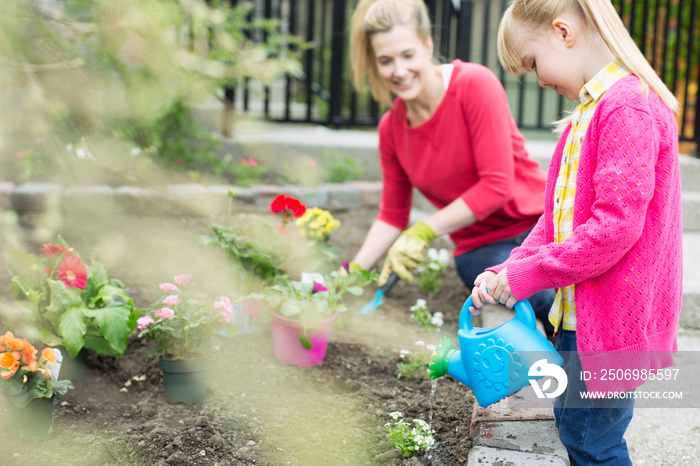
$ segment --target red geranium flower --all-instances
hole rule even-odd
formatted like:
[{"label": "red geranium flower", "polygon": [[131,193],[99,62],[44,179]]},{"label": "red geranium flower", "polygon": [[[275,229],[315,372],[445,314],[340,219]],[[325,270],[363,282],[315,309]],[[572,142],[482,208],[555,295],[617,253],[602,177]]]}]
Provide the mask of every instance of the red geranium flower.
[{"label": "red geranium flower", "polygon": [[57,279],[63,281],[66,286],[80,289],[84,289],[88,280],[88,273],[84,262],[77,256],[66,256],[60,263],[58,268]]},{"label": "red geranium flower", "polygon": [[279,194],[271,203],[270,206],[271,211],[276,214],[282,212],[287,206],[287,196],[283,194]]},{"label": "red geranium flower", "polygon": [[306,211],[306,206],[297,199],[289,197],[287,199],[287,206],[292,212],[294,217],[297,218],[303,216]]},{"label": "red geranium flower", "polygon": [[271,211],[276,214],[280,213],[282,217],[282,224],[277,226],[283,234],[287,232],[285,226],[291,219],[291,217],[298,218],[302,216],[306,211],[306,206],[297,199],[284,194],[280,194],[271,202],[270,207]]}]

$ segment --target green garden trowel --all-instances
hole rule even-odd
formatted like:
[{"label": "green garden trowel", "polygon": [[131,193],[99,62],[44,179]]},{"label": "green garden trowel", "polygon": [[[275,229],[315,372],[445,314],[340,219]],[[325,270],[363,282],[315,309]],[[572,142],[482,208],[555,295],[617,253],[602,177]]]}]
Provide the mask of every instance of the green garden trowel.
[{"label": "green garden trowel", "polygon": [[382,287],[377,290],[374,298],[362,308],[360,310],[361,313],[367,313],[372,311],[376,309],[383,304],[383,296],[389,293],[389,292],[398,281],[399,279],[396,273],[392,272],[389,277],[386,283]]}]

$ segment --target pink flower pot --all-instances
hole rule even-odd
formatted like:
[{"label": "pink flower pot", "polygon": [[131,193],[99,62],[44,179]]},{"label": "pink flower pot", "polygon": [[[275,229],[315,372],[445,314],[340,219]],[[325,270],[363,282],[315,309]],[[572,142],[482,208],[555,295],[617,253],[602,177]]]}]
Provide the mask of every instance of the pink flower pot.
[{"label": "pink flower pot", "polygon": [[277,360],[284,364],[302,366],[313,366],[322,363],[325,358],[330,332],[334,321],[337,317],[337,313],[332,316],[321,321],[318,329],[307,329],[307,336],[313,346],[309,349],[304,348],[298,339],[302,334],[303,328],[297,320],[288,318],[272,312],[273,322],[272,328],[274,351]]}]

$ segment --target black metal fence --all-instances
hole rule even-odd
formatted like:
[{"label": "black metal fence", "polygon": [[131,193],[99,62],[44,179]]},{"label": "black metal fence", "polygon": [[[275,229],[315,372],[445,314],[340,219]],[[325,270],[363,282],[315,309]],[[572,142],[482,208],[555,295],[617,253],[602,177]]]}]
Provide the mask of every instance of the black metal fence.
[{"label": "black metal fence", "polygon": [[[256,16],[280,19],[283,29],[311,43],[312,47],[305,51],[302,59],[303,73],[296,77],[288,76],[271,86],[265,87],[253,81],[247,81],[224,93],[228,99],[234,100],[237,108],[245,112],[257,112],[274,121],[315,123],[339,127],[346,126],[376,125],[381,115],[381,110],[368,93],[356,93],[351,84],[347,32],[356,0],[257,0]],[[495,44],[500,18],[509,0],[425,0],[434,24],[434,42],[441,59],[449,62],[456,58],[483,64],[493,70],[500,78],[507,92],[514,118],[522,129],[548,129],[551,122],[561,117],[572,104],[561,96],[539,87],[535,75],[526,75],[519,80],[505,73],[498,62]],[[700,143],[700,119],[697,115],[698,83],[700,76],[700,0],[612,0],[613,4],[644,54],[681,103],[678,121],[681,141]]]}]

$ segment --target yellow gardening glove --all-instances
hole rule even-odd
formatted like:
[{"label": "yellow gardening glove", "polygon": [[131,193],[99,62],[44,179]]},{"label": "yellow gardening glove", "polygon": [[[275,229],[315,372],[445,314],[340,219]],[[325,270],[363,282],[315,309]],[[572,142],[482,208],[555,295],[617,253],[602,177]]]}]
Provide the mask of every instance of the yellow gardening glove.
[{"label": "yellow gardening glove", "polygon": [[365,271],[360,265],[353,261],[349,262],[346,269],[345,263],[338,269],[338,273],[339,273],[341,277],[346,278],[349,274],[350,273],[356,271]]},{"label": "yellow gardening glove", "polygon": [[425,260],[424,252],[427,248],[428,244],[437,236],[433,230],[426,224],[422,221],[419,221],[401,234],[388,251],[377,285],[380,287],[386,283],[392,271],[400,278],[410,283],[413,283],[413,274],[407,269],[419,267]]}]

